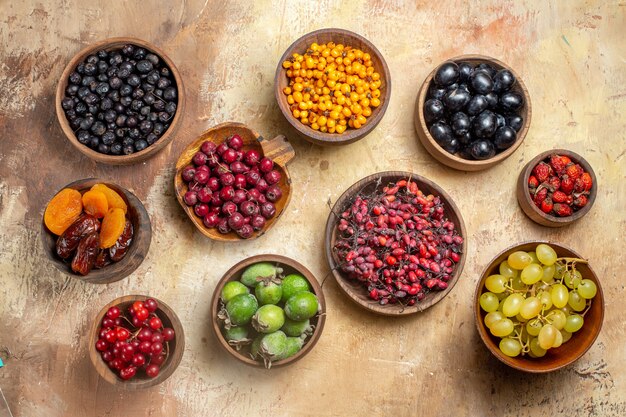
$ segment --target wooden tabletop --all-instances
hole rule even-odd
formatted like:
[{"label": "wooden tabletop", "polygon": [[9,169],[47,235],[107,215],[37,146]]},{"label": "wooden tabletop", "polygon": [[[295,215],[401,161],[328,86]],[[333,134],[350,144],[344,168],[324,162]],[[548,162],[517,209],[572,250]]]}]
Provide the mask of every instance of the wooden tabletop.
[{"label": "wooden tabletop", "polygon": [[[98,416],[240,416],[244,415],[313,416],[382,415],[405,416],[626,416],[626,317],[624,310],[626,167],[626,83],[624,34],[626,5],[623,1],[513,2],[419,1],[216,1],[210,0],[122,2],[51,0],[41,1],[0,2],[0,355],[6,366],[0,369],[0,385],[15,417]],[[244,366],[223,352],[210,332],[210,297],[221,275],[243,258],[261,253],[279,253],[300,261],[322,282],[329,272],[323,252],[324,229],[329,207],[349,185],[376,171],[410,170],[437,182],[450,194],[463,214],[468,234],[469,255],[459,282],[443,301],[422,314],[401,318],[377,317],[347,300],[332,277],[324,282],[328,317],[322,338],[307,357],[289,367],[267,371]],[[498,252],[515,242],[543,238],[561,242],[589,258],[605,289],[606,313],[603,329],[591,350],[571,367],[548,375],[525,375],[504,366],[482,345],[473,322],[472,295],[481,270]],[[63,136],[54,111],[54,92],[65,64],[82,48],[102,38],[130,36],[147,40],[163,49],[180,69],[187,92],[187,106],[181,128],[168,148],[143,164],[119,167],[97,164],[76,151]],[[226,121],[241,121],[268,138],[284,133],[297,151],[290,167],[294,190],[289,207],[273,229],[257,240],[235,244],[213,242],[199,233],[175,200],[173,185],[175,162],[186,145],[207,128]],[[348,146],[323,148],[301,140],[277,108],[272,83],[278,59],[293,40],[322,27],[341,27],[364,35],[385,55],[394,86],[388,110],[378,127],[364,139]],[[532,97],[533,121],[524,143],[509,159],[484,172],[453,171],[434,160],[418,141],[413,125],[413,109],[419,86],[431,69],[446,58],[469,53],[486,54],[507,63],[521,75]],[[58,189],[79,178],[100,177],[133,191],[144,204],[152,220],[153,238],[147,258],[131,276],[110,285],[95,285],[67,277],[46,260],[39,235],[43,205]],[[107,302],[126,294],[148,294],[163,300],[176,311],[185,329],[185,354],[177,371],[161,385],[131,393],[102,381],[88,359],[88,330],[95,315]],[[553,230],[532,223],[517,206],[514,186],[521,167],[537,153],[559,146],[583,155],[593,166],[599,182],[598,198],[591,212],[573,226]]]}]

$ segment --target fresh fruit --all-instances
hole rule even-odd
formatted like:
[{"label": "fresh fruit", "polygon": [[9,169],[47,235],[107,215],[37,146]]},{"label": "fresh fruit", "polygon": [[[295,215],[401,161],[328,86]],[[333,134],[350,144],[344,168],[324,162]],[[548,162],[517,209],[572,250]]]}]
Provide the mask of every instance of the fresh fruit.
[{"label": "fresh fruit", "polygon": [[225,306],[225,311],[227,314],[227,318],[230,322],[230,324],[235,326],[248,324],[258,308],[258,302],[254,295],[250,294],[241,294],[232,298]]},{"label": "fresh fruit", "polygon": [[316,315],[319,311],[320,306],[317,297],[313,293],[306,291],[299,292],[289,298],[285,304],[285,313],[290,319],[299,321],[308,319]]},{"label": "fresh fruit", "polygon": [[258,351],[258,355],[265,361],[266,368],[270,368],[273,361],[281,360],[287,348],[287,336],[280,330],[266,335],[261,339]]},{"label": "fresh fruit", "polygon": [[282,283],[282,290],[281,301],[284,303],[292,296],[299,292],[310,291],[310,286],[307,280],[302,275],[298,274],[289,274],[283,278]]},{"label": "fresh fruit", "polygon": [[282,294],[282,286],[279,280],[273,279],[275,280],[269,279],[258,282],[255,288],[255,294],[258,300],[260,305],[273,304],[277,304],[281,300]]},{"label": "fresh fruit", "polygon": [[288,336],[296,337],[306,333],[310,335],[314,331],[315,326],[311,325],[309,318],[301,321],[296,321],[289,318],[285,316],[285,321],[283,325],[280,330],[281,330]]},{"label": "fresh fruit", "polygon": [[257,332],[262,333],[272,333],[280,329],[284,325],[285,319],[285,311],[280,307],[271,304],[267,304],[260,307],[255,313],[252,319],[252,325]]},{"label": "fresh fruit", "polygon": [[82,197],[79,191],[67,188],[62,190],[53,197],[48,204],[44,213],[44,222],[47,228],[56,235],[60,235],[71,225],[77,220],[83,210]]},{"label": "fresh fruit", "polygon": [[249,289],[245,285],[238,281],[231,281],[226,283],[222,289],[221,294],[221,299],[224,303],[228,303],[231,299],[238,295],[243,294],[249,294]]}]

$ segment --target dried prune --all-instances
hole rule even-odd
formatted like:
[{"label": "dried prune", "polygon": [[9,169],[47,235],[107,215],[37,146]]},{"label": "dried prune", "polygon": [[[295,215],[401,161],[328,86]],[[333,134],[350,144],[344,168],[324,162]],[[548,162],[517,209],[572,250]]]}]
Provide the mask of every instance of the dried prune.
[{"label": "dried prune", "polygon": [[127,218],[124,230],[116,242],[113,246],[109,248],[109,254],[112,261],[118,262],[125,256],[132,241],[133,235],[134,230],[131,222]]},{"label": "dried prune", "polygon": [[97,219],[93,216],[89,214],[83,214],[70,226],[69,226],[57,240],[56,247],[56,251],[59,256],[64,259],[70,257],[72,253],[78,246],[82,238],[88,234],[98,232],[100,225]]},{"label": "dried prune", "polygon": [[100,242],[100,238],[97,232],[93,232],[84,237],[80,242],[75,255],[72,261],[71,266],[73,271],[84,276],[88,274],[94,266],[99,250]]}]

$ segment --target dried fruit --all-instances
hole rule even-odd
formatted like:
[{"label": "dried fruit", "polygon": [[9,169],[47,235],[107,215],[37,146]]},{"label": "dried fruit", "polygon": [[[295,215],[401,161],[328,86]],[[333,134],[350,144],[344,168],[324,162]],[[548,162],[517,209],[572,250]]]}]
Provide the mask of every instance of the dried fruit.
[{"label": "dried fruit", "polygon": [[108,248],[114,245],[125,229],[126,221],[125,215],[122,209],[118,208],[114,208],[109,210],[102,220],[102,223],[100,235],[100,248]]},{"label": "dried fruit", "polygon": [[591,175],[588,173],[586,172],[582,174],[581,179],[584,185],[585,191],[589,191],[592,188],[593,182]]},{"label": "dried fruit", "polygon": [[528,184],[529,188],[534,188],[538,187],[539,183],[537,179],[534,175],[532,175],[529,177]]},{"label": "dried fruit", "polygon": [[71,226],[67,228],[57,240],[56,247],[56,251],[59,256],[64,259],[70,257],[72,253],[78,246],[82,238],[91,233],[98,232],[100,225],[97,219],[93,216],[89,214],[82,214]]},{"label": "dried fruit", "polygon": [[560,190],[564,192],[566,194],[571,194],[574,189],[575,183],[573,179],[572,179],[567,175],[563,175],[561,182]]},{"label": "dried fruit", "polygon": [[99,184],[94,185],[91,190],[100,192],[104,194],[107,200],[109,208],[118,208],[122,209],[127,214],[127,205],[124,199],[115,191],[104,184]]},{"label": "dried fruit", "polygon": [[104,193],[96,190],[91,190],[84,193],[82,197],[83,207],[85,212],[97,218],[103,218],[108,211],[109,207],[108,205],[108,201]]},{"label": "dried fruit", "polygon": [[110,256],[110,259],[115,262],[119,262],[126,254],[132,242],[133,234],[134,233],[133,226],[130,220],[126,219],[126,222],[122,233],[113,246],[110,247],[108,251]]},{"label": "dried fruit", "polygon": [[567,199],[567,195],[561,191],[555,191],[552,195],[552,200],[556,203],[562,203],[566,201]]},{"label": "dried fruit", "polygon": [[557,216],[562,217],[570,216],[572,214],[572,210],[570,206],[566,204],[560,204],[556,203],[558,204],[554,204],[554,211]]},{"label": "dried fruit", "polygon": [[541,202],[541,209],[544,213],[549,214],[552,210],[554,205],[552,199],[548,197]]},{"label": "dried fruit", "polygon": [[571,179],[575,180],[580,177],[583,173],[584,171],[580,165],[578,164],[572,164],[566,167],[566,173]]},{"label": "dried fruit", "polygon": [[98,233],[94,232],[88,235],[81,240],[76,251],[76,253],[71,263],[71,267],[73,271],[84,276],[90,272],[94,265],[99,251],[100,239]]},{"label": "dried fruit", "polygon": [[559,175],[563,174],[566,168],[566,164],[563,160],[561,156],[555,154],[550,157],[550,164],[553,169],[556,173],[558,175]]},{"label": "dried fruit", "polygon": [[553,173],[552,169],[549,165],[544,162],[540,162],[533,170],[533,173],[537,179],[540,183],[545,182]]},{"label": "dried fruit", "polygon": [[585,206],[587,204],[588,200],[587,196],[585,195],[580,195],[578,198],[573,201],[573,203],[576,207],[581,208]]},{"label": "dried fruit", "polygon": [[65,230],[77,220],[81,213],[83,208],[81,195],[79,191],[72,189],[66,188],[57,193],[49,202],[44,214],[44,222],[49,231],[57,235],[61,235]]}]

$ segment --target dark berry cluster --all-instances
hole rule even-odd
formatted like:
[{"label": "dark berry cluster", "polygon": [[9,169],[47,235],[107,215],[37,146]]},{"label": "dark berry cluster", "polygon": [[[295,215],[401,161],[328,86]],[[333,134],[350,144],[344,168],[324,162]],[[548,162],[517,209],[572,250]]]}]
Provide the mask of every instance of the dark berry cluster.
[{"label": "dark berry cluster", "polygon": [[65,91],[65,96],[61,103],[67,118],[79,142],[103,154],[126,155],[141,151],[153,144],[166,132],[177,110],[178,94],[176,83],[171,71],[164,61],[155,54],[137,45],[127,44],[120,49],[112,50],[101,50],[89,56],[75,68],[69,77],[69,83]]}]

